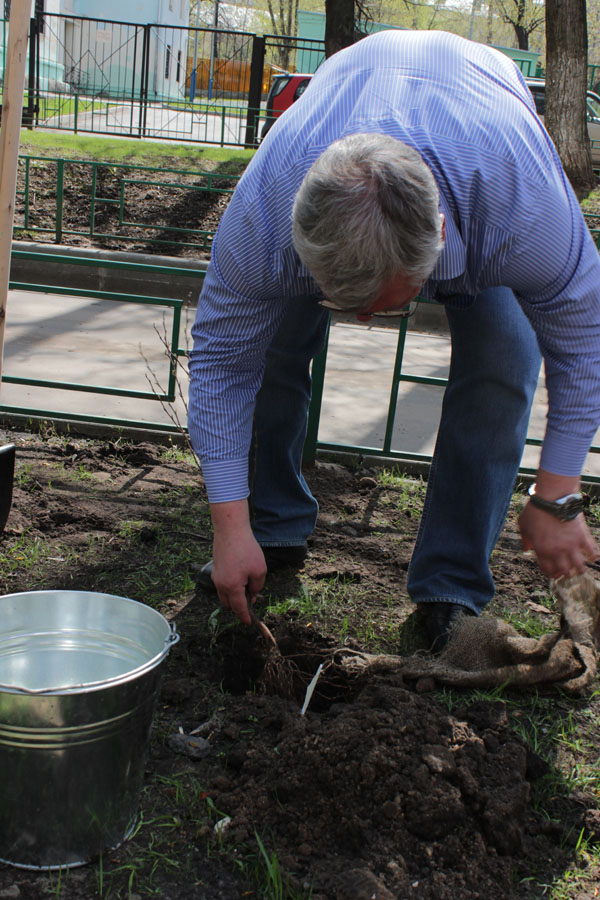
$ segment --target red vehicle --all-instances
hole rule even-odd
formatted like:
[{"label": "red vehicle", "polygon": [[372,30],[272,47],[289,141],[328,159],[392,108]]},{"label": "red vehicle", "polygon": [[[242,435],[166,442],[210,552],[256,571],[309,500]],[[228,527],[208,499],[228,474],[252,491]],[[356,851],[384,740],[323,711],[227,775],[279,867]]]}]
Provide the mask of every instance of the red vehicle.
[{"label": "red vehicle", "polygon": [[276,119],[302,95],[312,78],[312,74],[293,74],[285,72],[275,76],[267,97],[266,110],[266,119],[261,132],[261,140],[265,136]]}]

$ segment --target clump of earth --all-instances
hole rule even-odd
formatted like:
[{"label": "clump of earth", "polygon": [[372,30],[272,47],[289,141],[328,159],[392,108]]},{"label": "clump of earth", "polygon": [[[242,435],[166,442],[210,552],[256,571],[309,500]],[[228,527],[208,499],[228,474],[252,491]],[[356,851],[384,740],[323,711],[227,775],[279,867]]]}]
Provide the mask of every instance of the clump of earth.
[{"label": "clump of earth", "polygon": [[[496,696],[421,687],[396,675],[345,678],[324,671],[304,716],[300,713],[306,687],[321,662],[340,646],[400,653],[419,640],[404,585],[423,492],[418,478],[386,483],[375,469],[320,461],[305,473],[321,503],[320,519],[303,570],[270,575],[257,611],[274,635],[285,658],[299,675],[296,694],[282,696],[263,676],[271,654],[258,630],[238,624],[228,612],[220,613],[215,595],[194,586],[195,572],[211,554],[206,497],[200,475],[189,458],[153,443],[16,432],[4,435],[17,443],[18,467],[11,514],[0,544],[1,592],[69,588],[115,592],[146,603],[151,591],[164,589],[163,599],[152,602],[176,624],[182,640],[170,652],[150,741],[139,828],[128,842],[104,855],[100,886],[98,864],[63,873],[58,896],[65,898],[159,897],[165,900],[235,900],[278,896],[258,887],[247,860],[261,858],[258,841],[276,861],[289,898],[320,900],[504,900],[545,896],[544,886],[575,863],[581,834],[591,843],[600,839],[599,799],[592,789],[575,794],[557,789],[540,804],[541,791],[551,778],[560,783],[559,761],[542,758],[523,730],[517,734],[511,692]],[[491,611],[504,617],[528,605],[552,627],[557,616],[539,603],[544,586],[533,560],[521,554],[514,519],[521,501],[516,495],[492,565],[499,591]],[[57,877],[0,864],[0,896],[34,900],[57,891]],[[574,712],[597,721],[599,702],[594,695],[574,701],[555,692],[547,696],[556,724]],[[308,594],[320,599],[309,616],[294,602],[275,613],[273,604]],[[163,576],[152,564],[166,548],[181,561]],[[24,546],[38,546],[38,563],[30,567]],[[575,887],[568,896],[581,900],[594,895]]]}]

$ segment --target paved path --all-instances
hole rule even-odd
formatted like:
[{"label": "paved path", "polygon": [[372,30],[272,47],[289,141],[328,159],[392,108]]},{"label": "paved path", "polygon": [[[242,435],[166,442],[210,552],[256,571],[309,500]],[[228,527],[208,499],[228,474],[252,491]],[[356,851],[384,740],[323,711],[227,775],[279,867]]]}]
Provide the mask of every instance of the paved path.
[{"label": "paved path", "polygon": [[[190,107],[182,108],[150,105],[145,108],[144,136],[149,139],[171,139],[182,141],[243,146],[245,140],[247,109],[241,106],[237,115],[220,111],[208,112],[206,105],[194,112]],[[108,103],[96,109],[79,112],[76,119],[74,115],[63,115],[47,119],[44,123],[44,128],[72,131],[77,127],[78,132],[91,132],[112,136],[137,137],[140,131],[140,108],[138,104],[127,104],[121,105]],[[265,120],[261,119],[259,129]]]},{"label": "paved path", "polygon": [[[169,366],[160,334],[170,332],[171,310],[103,300],[16,291],[9,292],[3,366],[5,375],[98,385],[148,392],[146,400],[55,389],[3,384],[0,398],[3,405],[123,418],[139,422],[169,422],[169,416],[155,398],[148,379],[166,386]],[[320,441],[360,446],[382,447],[397,338],[393,327],[365,326],[342,320],[332,325],[319,437]],[[395,451],[432,454],[444,388],[401,382],[392,446]],[[446,378],[449,364],[449,338],[442,334],[408,332],[403,372]],[[528,431],[531,438],[542,438],[546,411],[545,390],[541,378]],[[600,454],[590,454],[586,473],[600,475]],[[525,450],[524,465],[535,468],[539,451],[534,447]],[[187,416],[182,398],[173,405],[183,423]]]}]

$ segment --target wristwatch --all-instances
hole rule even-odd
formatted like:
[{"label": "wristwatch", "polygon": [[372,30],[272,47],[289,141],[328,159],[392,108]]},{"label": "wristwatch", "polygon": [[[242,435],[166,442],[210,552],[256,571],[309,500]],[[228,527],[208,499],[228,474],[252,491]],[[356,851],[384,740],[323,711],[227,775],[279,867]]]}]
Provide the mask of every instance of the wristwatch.
[{"label": "wristwatch", "polygon": [[574,519],[584,510],[584,496],[580,493],[573,493],[557,499],[553,501],[542,499],[536,495],[536,486],[534,482],[529,488],[528,493],[532,504],[537,507],[553,515],[562,521],[569,521]]}]

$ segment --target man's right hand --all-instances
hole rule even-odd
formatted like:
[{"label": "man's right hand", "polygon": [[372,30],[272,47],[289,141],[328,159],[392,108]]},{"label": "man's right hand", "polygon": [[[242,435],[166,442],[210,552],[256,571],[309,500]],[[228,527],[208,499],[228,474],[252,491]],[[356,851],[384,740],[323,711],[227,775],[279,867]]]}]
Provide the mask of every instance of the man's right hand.
[{"label": "man's right hand", "polygon": [[251,624],[249,608],[255,601],[257,595],[264,585],[267,569],[263,553],[252,532],[249,521],[248,506],[246,499],[210,505],[214,531],[212,576],[221,604],[226,608],[231,608],[243,624]]}]

